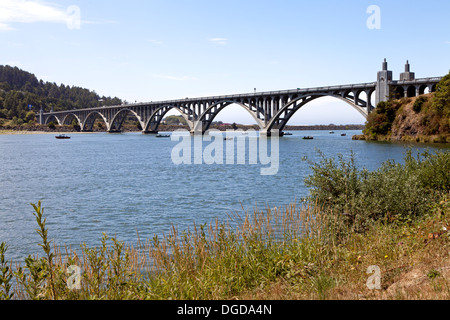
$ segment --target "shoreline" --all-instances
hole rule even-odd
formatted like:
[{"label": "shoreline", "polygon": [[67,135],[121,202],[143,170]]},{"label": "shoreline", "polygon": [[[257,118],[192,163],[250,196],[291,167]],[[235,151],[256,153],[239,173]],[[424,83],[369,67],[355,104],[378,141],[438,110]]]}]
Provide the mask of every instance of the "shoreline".
[{"label": "shoreline", "polygon": [[[76,134],[99,133],[104,133],[108,131],[103,130],[96,130],[89,132],[84,132],[71,129],[62,127],[64,128],[57,127],[54,131],[50,131],[50,130],[44,127],[45,128],[29,128],[31,129],[23,128],[18,129],[8,128],[0,128],[0,135],[17,135],[40,134]],[[317,126],[288,126],[283,130],[284,132],[293,131],[325,131],[329,130],[344,131],[363,130],[355,125],[339,126]],[[172,132],[181,129],[189,130],[190,129],[183,126],[161,126],[159,132]],[[253,129],[259,131],[254,126],[250,126],[239,125],[237,130],[244,130]],[[210,129],[217,129],[215,130],[225,131],[233,128],[230,126],[225,126],[223,127],[213,127]],[[130,128],[124,128],[121,133],[130,132],[143,132],[140,130],[134,130]]]},{"label": "shoreline", "polygon": [[404,135],[400,137],[393,137],[390,135],[377,135],[372,137],[362,134],[360,135],[356,135],[352,136],[352,140],[372,141],[385,142],[404,142],[421,143],[446,144],[450,143],[450,136],[446,135]]},{"label": "shoreline", "polygon": [[77,132],[57,131],[53,132],[43,131],[37,131],[17,130],[0,130],[0,135],[24,135],[43,134],[50,135],[69,134],[79,134],[96,133],[100,133],[98,132]]}]

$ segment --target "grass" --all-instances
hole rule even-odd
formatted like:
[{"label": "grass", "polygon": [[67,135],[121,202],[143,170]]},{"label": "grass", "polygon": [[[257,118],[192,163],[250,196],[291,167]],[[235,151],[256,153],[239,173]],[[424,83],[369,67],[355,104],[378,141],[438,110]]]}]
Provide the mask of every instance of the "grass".
[{"label": "grass", "polygon": [[[252,300],[335,299],[339,300],[370,299],[450,299],[450,232],[450,199],[446,153],[435,156],[428,155],[415,160],[408,155],[404,166],[391,163],[370,175],[366,172],[357,172],[350,161],[346,162],[340,158],[338,164],[328,161],[315,165],[315,178],[310,180],[318,192],[330,192],[330,184],[323,179],[332,171],[335,176],[334,200],[322,206],[312,198],[308,202],[294,203],[282,208],[274,208],[231,214],[226,221],[220,221],[207,225],[193,225],[191,229],[180,231],[174,226],[168,234],[131,245],[104,234],[99,247],[92,248],[83,243],[76,249],[59,246],[50,240],[41,201],[32,205],[41,240],[42,256],[28,256],[22,264],[14,265],[7,260],[7,244],[0,243],[0,299],[14,299],[83,300],[90,299],[113,300],[149,299],[154,300],[228,300],[241,299]],[[388,189],[409,180],[408,175],[417,176],[414,186],[432,190],[427,196],[427,204],[420,203],[420,211],[412,215],[408,206],[395,206],[399,212],[378,212],[375,218],[364,219],[364,228],[360,228],[361,219],[348,219],[354,211],[362,215],[360,203],[365,203],[367,193],[357,178],[380,178]],[[374,278],[373,270],[380,270],[379,290],[367,285]],[[370,195],[373,202],[378,203],[377,197],[385,197],[385,192]],[[394,202],[389,202],[390,209],[394,208]],[[355,207],[341,205],[349,202]]]},{"label": "grass", "polygon": [[[180,234],[176,228],[162,239],[156,238],[132,247],[104,234],[100,248],[90,248],[84,243],[79,250],[63,249],[54,245],[50,253],[44,222],[41,218],[39,230],[43,239],[44,258],[28,257],[24,266],[13,266],[5,262],[5,245],[0,246],[0,252],[3,274],[0,279],[0,298],[5,299],[108,299],[197,300],[270,299],[450,299],[450,288],[448,278],[450,271],[450,241],[447,233],[438,233],[445,226],[450,227],[449,211],[450,203],[447,197],[425,220],[409,225],[400,225],[381,223],[373,224],[365,234],[349,233],[341,238],[335,237],[334,230],[341,229],[337,219],[332,219],[314,206],[298,205],[294,204],[282,209],[268,209],[243,216],[232,216],[227,224],[203,225]],[[370,290],[366,284],[369,277],[368,268],[374,265],[381,269],[381,290]],[[431,239],[429,235],[437,232],[440,236]],[[36,211],[43,211],[38,202]],[[79,269],[74,271],[69,266],[75,266]]]}]

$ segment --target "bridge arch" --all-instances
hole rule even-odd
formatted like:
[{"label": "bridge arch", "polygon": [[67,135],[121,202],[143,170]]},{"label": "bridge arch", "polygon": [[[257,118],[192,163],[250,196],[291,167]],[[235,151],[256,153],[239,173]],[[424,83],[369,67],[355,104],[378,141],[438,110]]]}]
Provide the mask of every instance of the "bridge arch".
[{"label": "bridge arch", "polygon": [[178,111],[183,118],[188,124],[191,130],[192,128],[193,130],[193,123],[189,118],[188,113],[185,112],[188,110],[183,110],[180,108],[173,105],[167,105],[157,109],[150,117],[147,122],[143,128],[144,133],[145,132],[157,132],[158,128],[165,116],[169,111],[174,110]]},{"label": "bridge arch", "polygon": [[[199,118],[194,127],[194,132],[200,132],[200,126],[203,133],[207,131],[210,127],[215,118],[222,110],[231,105],[235,104],[241,107],[249,113],[253,118],[258,126],[262,129],[264,128],[264,122],[258,116],[257,112],[258,108],[258,104],[264,102],[261,100],[246,99],[243,101],[224,100],[210,105],[203,113]],[[252,110],[253,107],[256,110]]]},{"label": "bridge arch", "polygon": [[397,99],[399,99],[405,96],[405,88],[403,86],[399,86],[394,89],[394,97]]},{"label": "bridge arch", "polygon": [[432,85],[431,86],[431,92],[436,92],[437,88],[437,84],[436,83]]},{"label": "bridge arch", "polygon": [[82,124],[82,123],[79,117],[74,113],[69,113],[63,118],[62,123],[64,125],[71,125],[73,121],[74,118],[80,126],[81,128]]},{"label": "bridge arch", "polygon": [[53,122],[55,124],[60,125],[62,124],[58,117],[54,115],[51,115],[47,117],[46,116],[45,123],[43,124],[47,125],[51,122]]},{"label": "bridge arch", "polygon": [[271,120],[268,124],[266,128],[267,133],[270,133],[270,131],[276,129],[282,132],[284,128],[295,113],[307,104],[319,98],[324,97],[332,97],[340,100],[347,103],[361,114],[366,119],[368,115],[367,109],[365,107],[355,104],[354,101],[359,99],[355,92],[347,92],[342,94],[332,93],[325,93],[309,94],[298,97],[290,102],[278,111],[278,112]]},{"label": "bridge arch", "polygon": [[421,95],[427,93],[428,93],[429,89],[427,85],[421,85],[419,88],[419,95]]},{"label": "bridge arch", "polygon": [[120,132],[124,121],[130,113],[136,117],[136,118],[139,122],[141,126],[141,128],[144,128],[145,124],[143,122],[141,118],[136,112],[131,109],[127,108],[124,108],[120,110],[112,117],[112,119],[108,129],[108,132]]},{"label": "bridge arch", "polygon": [[83,123],[80,122],[80,126],[82,127],[82,131],[93,131],[93,127],[96,119],[99,118],[101,118],[104,122],[108,130],[109,126],[108,122],[106,118],[101,112],[97,111],[93,111],[86,116]]},{"label": "bridge arch", "polygon": [[416,86],[411,85],[409,86],[408,86],[406,91],[407,95],[407,97],[415,97],[416,95]]}]

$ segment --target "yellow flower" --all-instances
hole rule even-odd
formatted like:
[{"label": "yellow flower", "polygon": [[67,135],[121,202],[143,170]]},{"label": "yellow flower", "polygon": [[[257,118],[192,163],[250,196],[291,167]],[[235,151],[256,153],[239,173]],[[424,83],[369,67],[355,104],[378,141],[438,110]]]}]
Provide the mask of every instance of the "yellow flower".
[{"label": "yellow flower", "polygon": [[385,257],[385,259],[388,258],[388,255],[385,255],[384,259]]}]

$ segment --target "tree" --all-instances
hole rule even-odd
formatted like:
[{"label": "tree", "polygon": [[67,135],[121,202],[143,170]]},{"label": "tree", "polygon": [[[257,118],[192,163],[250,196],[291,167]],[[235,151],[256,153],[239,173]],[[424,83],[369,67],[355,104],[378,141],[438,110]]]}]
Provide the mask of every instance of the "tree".
[{"label": "tree", "polygon": [[433,109],[437,111],[439,115],[449,117],[450,111],[450,72],[448,75],[444,76],[442,80],[438,83],[434,97],[432,105]]},{"label": "tree", "polygon": [[9,91],[11,90],[11,85],[10,87],[9,83],[4,81],[5,82],[1,82],[0,85],[0,90]]},{"label": "tree", "polygon": [[8,110],[6,109],[0,109],[0,118],[7,118],[8,116]]},{"label": "tree", "polygon": [[[42,107],[45,112],[49,112],[52,107],[56,111],[85,108],[100,107],[100,96],[94,91],[79,87],[62,84],[58,85],[55,83],[45,82],[36,78],[34,74],[21,70],[16,67],[4,66],[0,65],[0,109],[8,109],[8,118],[16,117],[25,120],[28,110],[28,105],[33,105],[35,111]],[[116,97],[112,98],[102,96],[102,105],[122,105],[122,100]]]},{"label": "tree", "polygon": [[34,111],[29,111],[26,115],[24,120],[26,121],[24,122],[34,122],[36,119],[36,115]]},{"label": "tree", "polygon": [[48,128],[50,128],[52,130],[56,129],[56,127],[54,123],[53,122],[49,122],[48,124]]}]

